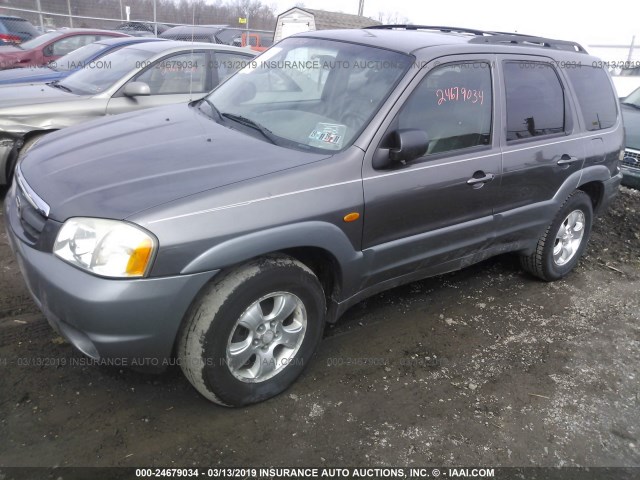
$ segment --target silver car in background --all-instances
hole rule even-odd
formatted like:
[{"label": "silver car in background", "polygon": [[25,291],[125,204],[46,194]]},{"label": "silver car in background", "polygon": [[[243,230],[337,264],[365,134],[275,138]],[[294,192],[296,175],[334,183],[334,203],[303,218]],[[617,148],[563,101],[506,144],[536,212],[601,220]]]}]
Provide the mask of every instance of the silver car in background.
[{"label": "silver car in background", "polygon": [[167,41],[133,45],[104,56],[96,62],[60,81],[36,85],[0,86],[0,185],[10,183],[16,163],[43,135],[70,126],[108,115],[112,115],[146,108],[192,101],[199,99],[250,61],[257,54],[248,49],[203,43],[189,43],[178,41]]}]

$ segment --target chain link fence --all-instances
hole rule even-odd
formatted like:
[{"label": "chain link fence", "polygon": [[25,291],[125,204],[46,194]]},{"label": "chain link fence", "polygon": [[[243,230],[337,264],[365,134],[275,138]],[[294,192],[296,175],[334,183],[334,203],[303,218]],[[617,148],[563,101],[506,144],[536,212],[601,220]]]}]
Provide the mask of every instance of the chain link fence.
[{"label": "chain link fence", "polygon": [[169,27],[177,25],[226,25],[239,28],[269,30],[274,30],[276,18],[272,8],[258,0],[236,0],[209,5],[202,0],[11,0],[0,0],[0,15],[21,17],[32,23],[41,33],[62,28],[99,28],[113,30],[117,29],[137,36],[158,35]]}]

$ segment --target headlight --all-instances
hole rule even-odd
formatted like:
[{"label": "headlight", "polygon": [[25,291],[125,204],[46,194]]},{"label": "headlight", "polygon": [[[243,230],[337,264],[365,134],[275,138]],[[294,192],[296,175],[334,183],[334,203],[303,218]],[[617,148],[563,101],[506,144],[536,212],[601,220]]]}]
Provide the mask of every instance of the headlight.
[{"label": "headlight", "polygon": [[151,234],[131,224],[120,221],[79,217],[67,220],[57,236],[53,251],[55,255],[71,264],[101,276],[126,278],[143,276],[147,273],[154,255],[157,248],[157,241]]}]

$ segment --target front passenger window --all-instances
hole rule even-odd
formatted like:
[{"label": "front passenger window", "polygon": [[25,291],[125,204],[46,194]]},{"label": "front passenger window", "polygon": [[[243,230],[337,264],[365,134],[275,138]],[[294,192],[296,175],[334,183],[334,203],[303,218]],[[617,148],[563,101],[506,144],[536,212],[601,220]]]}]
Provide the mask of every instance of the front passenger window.
[{"label": "front passenger window", "polygon": [[218,81],[221,83],[241,69],[251,63],[252,57],[245,55],[241,55],[233,53],[226,53],[216,52],[216,60],[215,64],[218,72]]},{"label": "front passenger window", "polygon": [[425,131],[429,140],[427,155],[491,144],[492,98],[491,73],[489,64],[484,62],[471,62],[444,65],[435,69],[425,77],[406,102],[398,117],[398,129],[419,129]]}]

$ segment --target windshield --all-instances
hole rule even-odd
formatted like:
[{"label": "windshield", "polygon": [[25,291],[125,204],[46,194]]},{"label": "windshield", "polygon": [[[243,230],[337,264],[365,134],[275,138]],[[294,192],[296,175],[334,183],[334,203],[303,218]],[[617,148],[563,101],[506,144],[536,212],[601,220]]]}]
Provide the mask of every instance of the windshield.
[{"label": "windshield", "polygon": [[20,48],[22,48],[26,50],[30,50],[41,46],[48,42],[57,38],[61,36],[61,32],[50,32],[39,36],[26,42],[20,44]]},{"label": "windshield", "polygon": [[639,108],[640,108],[640,88],[638,88],[625,98],[622,103],[627,104],[633,105]]},{"label": "windshield", "polygon": [[314,151],[337,151],[348,147],[365,127],[414,60],[411,56],[372,47],[328,40],[291,37],[284,40],[266,52],[212,92],[207,99],[221,114],[221,121],[225,126],[234,123],[254,123],[273,134],[271,140],[283,146]]},{"label": "windshield", "polygon": [[59,71],[72,71],[91,65],[85,65],[96,57],[101,52],[108,49],[108,46],[96,43],[93,43],[80,48],[60,58],[51,64],[52,67]]},{"label": "windshield", "polygon": [[60,84],[70,89],[73,93],[94,95],[102,92],[106,90],[123,77],[127,73],[135,69],[139,69],[146,64],[146,60],[155,54],[149,51],[132,48],[123,48],[102,57],[95,68],[86,68],[79,70],[60,82]]}]

